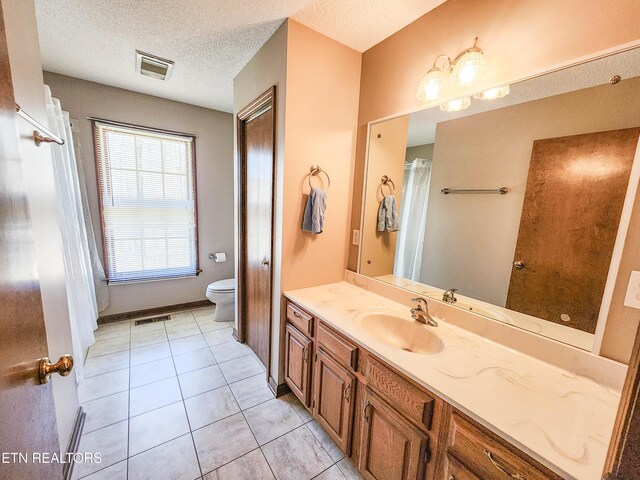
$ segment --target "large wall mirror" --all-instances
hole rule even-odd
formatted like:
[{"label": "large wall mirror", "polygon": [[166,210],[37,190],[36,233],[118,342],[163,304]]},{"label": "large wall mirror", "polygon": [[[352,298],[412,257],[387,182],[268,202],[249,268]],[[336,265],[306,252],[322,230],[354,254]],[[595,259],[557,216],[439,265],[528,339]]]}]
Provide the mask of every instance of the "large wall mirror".
[{"label": "large wall mirror", "polygon": [[370,124],[358,272],[424,295],[590,351],[600,322],[606,318],[640,172],[638,145],[640,133],[640,49],[633,49],[510,85],[509,95],[491,100],[474,99],[467,110],[447,113],[436,107]]}]

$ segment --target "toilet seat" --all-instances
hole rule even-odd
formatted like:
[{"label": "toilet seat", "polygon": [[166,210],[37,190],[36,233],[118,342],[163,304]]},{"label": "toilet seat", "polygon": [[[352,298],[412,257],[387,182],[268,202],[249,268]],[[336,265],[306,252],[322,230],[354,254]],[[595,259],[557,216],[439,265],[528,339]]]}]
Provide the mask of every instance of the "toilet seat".
[{"label": "toilet seat", "polygon": [[208,292],[223,293],[231,293],[235,291],[235,281],[232,277],[231,279],[225,279],[214,282],[208,285],[207,290]]}]

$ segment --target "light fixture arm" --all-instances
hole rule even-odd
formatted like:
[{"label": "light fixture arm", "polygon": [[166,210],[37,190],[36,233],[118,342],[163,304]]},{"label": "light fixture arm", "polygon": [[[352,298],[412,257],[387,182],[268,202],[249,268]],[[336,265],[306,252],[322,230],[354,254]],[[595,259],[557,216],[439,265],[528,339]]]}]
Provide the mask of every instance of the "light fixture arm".
[{"label": "light fixture arm", "polygon": [[450,61],[450,65],[452,66],[456,64],[465,54],[473,52],[477,52],[482,54],[483,52],[478,46],[477,48],[478,37],[475,37],[474,42],[472,47],[466,49],[461,52],[455,57],[453,61]]},{"label": "light fixture arm", "polygon": [[446,64],[446,68],[444,64],[443,65],[443,69],[448,70],[452,67],[452,62],[449,56],[445,54],[439,54],[435,59],[433,63],[432,69],[437,68],[437,62],[442,58],[446,59],[447,66]]}]

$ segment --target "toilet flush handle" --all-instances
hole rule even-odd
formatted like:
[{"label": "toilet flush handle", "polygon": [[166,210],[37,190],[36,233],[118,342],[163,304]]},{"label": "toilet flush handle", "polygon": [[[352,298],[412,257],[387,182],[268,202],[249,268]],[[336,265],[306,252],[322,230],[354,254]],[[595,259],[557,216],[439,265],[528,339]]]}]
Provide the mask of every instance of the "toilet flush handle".
[{"label": "toilet flush handle", "polygon": [[261,262],[261,265],[266,267],[267,266],[270,264],[269,260],[265,259],[264,258]]}]

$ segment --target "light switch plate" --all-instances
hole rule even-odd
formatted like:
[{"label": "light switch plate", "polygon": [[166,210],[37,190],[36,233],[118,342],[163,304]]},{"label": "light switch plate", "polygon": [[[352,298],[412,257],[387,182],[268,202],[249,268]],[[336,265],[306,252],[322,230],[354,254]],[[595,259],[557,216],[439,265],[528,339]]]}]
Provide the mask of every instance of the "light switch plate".
[{"label": "light switch plate", "polygon": [[624,305],[633,308],[640,309],[640,271],[632,271],[631,274],[624,302]]},{"label": "light switch plate", "polygon": [[360,239],[360,230],[358,229],[353,229],[352,240],[352,244],[356,246],[359,245]]}]

